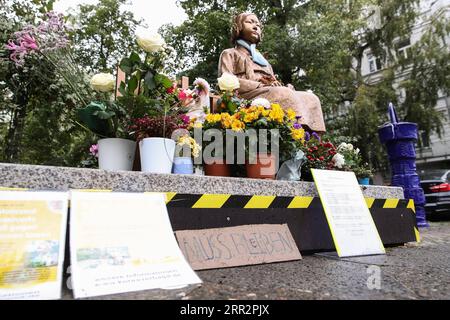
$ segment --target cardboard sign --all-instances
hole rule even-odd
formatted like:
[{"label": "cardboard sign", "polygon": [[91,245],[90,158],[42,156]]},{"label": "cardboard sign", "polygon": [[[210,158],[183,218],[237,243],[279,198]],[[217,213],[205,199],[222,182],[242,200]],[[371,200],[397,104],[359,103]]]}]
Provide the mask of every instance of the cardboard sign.
[{"label": "cardboard sign", "polygon": [[68,193],[56,192],[0,191],[0,300],[11,299],[17,300],[28,299],[60,299],[61,293],[68,204]]},{"label": "cardboard sign", "polygon": [[361,256],[366,255],[385,254],[385,250],[377,229],[371,215],[356,177],[353,172],[332,171],[311,169],[331,232],[336,249],[339,257]]},{"label": "cardboard sign", "polygon": [[176,234],[180,247],[183,253],[193,269],[198,270],[230,267],[296,260],[302,259],[300,253],[288,227],[285,223],[284,225],[252,225],[224,228],[197,230],[177,231]]},{"label": "cardboard sign", "polygon": [[168,215],[163,194],[145,194],[71,191],[71,224],[70,241],[72,268],[72,282],[75,298],[95,296],[143,290],[172,287],[177,287],[201,283],[199,279],[184,258],[175,239]]}]

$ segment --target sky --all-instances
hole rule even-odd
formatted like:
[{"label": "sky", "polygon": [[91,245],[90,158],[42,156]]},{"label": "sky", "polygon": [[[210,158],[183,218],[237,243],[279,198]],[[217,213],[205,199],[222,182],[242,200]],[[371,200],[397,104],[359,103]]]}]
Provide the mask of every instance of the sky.
[{"label": "sky", "polygon": [[[126,6],[126,9],[134,13],[136,18],[142,18],[148,26],[149,30],[156,32],[161,25],[171,23],[175,25],[181,24],[187,17],[183,10],[176,5],[176,0],[130,0],[131,4],[130,6]],[[79,4],[94,4],[99,1],[93,0],[57,0],[54,6],[55,11],[64,13],[69,8],[74,8]]]}]

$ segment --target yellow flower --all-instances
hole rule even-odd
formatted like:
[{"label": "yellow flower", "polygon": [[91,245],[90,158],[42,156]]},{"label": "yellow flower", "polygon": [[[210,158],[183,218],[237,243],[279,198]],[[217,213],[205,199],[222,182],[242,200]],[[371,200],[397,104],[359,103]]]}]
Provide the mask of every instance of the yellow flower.
[{"label": "yellow flower", "polygon": [[202,128],[203,126],[201,122],[196,122],[191,126],[194,128]]},{"label": "yellow flower", "polygon": [[273,121],[276,121],[282,124],[284,116],[284,112],[280,105],[278,104],[272,104],[272,107],[269,114],[269,119]]},{"label": "yellow flower", "polygon": [[262,114],[264,117],[268,117],[270,114],[270,110],[263,110]]},{"label": "yellow flower", "polygon": [[290,120],[294,120],[296,118],[296,114],[294,110],[290,109],[287,110],[287,115],[289,119]]},{"label": "yellow flower", "polygon": [[221,121],[222,117],[221,118],[221,114],[211,114],[213,113],[206,115],[206,121],[210,123],[216,123],[220,121]]},{"label": "yellow flower", "polygon": [[303,140],[305,136],[305,130],[302,128],[298,129],[291,129],[291,135],[293,139],[298,141],[299,140]]},{"label": "yellow flower", "polygon": [[259,118],[259,114],[256,112],[250,112],[252,113],[247,113],[244,118],[244,122],[246,123],[250,123]]},{"label": "yellow flower", "polygon": [[237,132],[241,131],[245,128],[245,124],[242,121],[238,120],[233,120],[231,127],[232,130]]},{"label": "yellow flower", "polygon": [[221,115],[222,127],[226,129],[230,129],[232,124],[232,118],[229,113],[222,113]]},{"label": "yellow flower", "polygon": [[181,136],[178,140],[177,144],[180,146],[185,146],[183,145],[189,146],[192,152],[192,156],[194,157],[198,157],[201,149],[201,146],[196,143],[195,139],[187,135],[183,136]]}]

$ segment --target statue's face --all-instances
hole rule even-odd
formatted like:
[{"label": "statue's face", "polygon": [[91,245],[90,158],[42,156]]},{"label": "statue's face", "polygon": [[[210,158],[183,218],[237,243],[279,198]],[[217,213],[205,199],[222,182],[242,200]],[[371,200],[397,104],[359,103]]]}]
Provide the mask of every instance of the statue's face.
[{"label": "statue's face", "polygon": [[243,22],[243,28],[241,32],[241,37],[248,42],[254,44],[256,44],[260,41],[261,37],[261,25],[259,19],[254,15],[248,15]]}]

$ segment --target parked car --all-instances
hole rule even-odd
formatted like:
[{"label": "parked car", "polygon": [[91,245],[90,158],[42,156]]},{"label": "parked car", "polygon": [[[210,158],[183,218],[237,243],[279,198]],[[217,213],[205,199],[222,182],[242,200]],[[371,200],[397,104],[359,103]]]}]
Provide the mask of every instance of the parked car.
[{"label": "parked car", "polygon": [[443,218],[450,218],[450,169],[436,169],[432,170],[421,172],[421,185],[425,193],[426,200],[425,211],[426,209],[427,218],[431,220],[435,220]]}]

